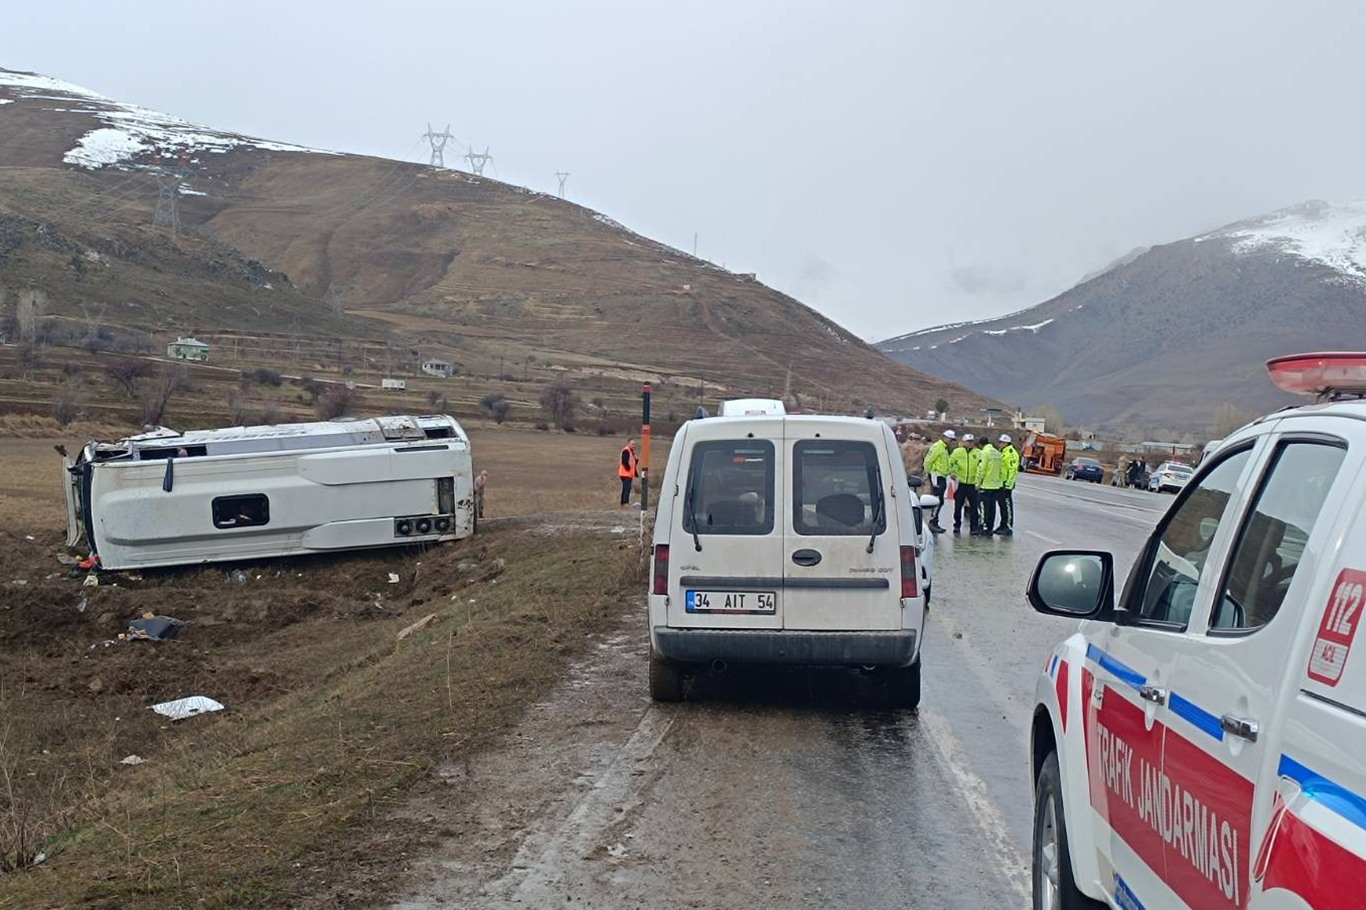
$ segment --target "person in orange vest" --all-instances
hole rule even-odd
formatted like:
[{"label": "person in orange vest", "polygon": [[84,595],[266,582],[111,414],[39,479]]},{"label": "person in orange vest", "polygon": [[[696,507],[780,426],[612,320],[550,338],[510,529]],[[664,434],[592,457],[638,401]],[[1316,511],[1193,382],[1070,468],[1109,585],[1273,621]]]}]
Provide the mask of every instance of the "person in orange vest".
[{"label": "person in orange vest", "polygon": [[621,450],[618,471],[618,475],[622,485],[620,503],[622,509],[629,508],[633,483],[639,472],[639,462],[636,452],[635,442],[634,438],[628,438],[625,445]]}]

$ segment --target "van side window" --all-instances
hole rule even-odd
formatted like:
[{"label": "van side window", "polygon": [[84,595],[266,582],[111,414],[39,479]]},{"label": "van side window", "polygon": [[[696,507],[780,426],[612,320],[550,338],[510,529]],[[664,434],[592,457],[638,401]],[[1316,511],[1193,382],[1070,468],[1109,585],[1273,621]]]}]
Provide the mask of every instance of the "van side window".
[{"label": "van side window", "polygon": [[215,527],[223,529],[265,525],[269,523],[269,500],[263,493],[215,498],[212,502],[212,516]]},{"label": "van side window", "polygon": [[730,441],[702,442],[694,446],[682,505],[684,531],[693,532],[695,515],[697,533],[724,535],[768,535],[774,530],[774,475],[775,453],[773,444],[765,440],[746,439]]},{"label": "van side window", "polygon": [[1232,552],[1221,595],[1210,624],[1211,632],[1256,629],[1268,623],[1280,609],[1304,552],[1304,548],[1346,454],[1345,449],[1329,443],[1293,441],[1280,444],[1240,531]]},{"label": "van side window", "polygon": [[832,536],[870,536],[876,526],[879,533],[886,528],[885,509],[879,509],[882,495],[876,449],[870,442],[799,440],[794,447],[793,486],[793,525],[797,534]]},{"label": "van side window", "polygon": [[1125,601],[1140,619],[1184,628],[1189,620],[1201,577],[1208,560],[1210,547],[1238,481],[1251,456],[1249,447],[1224,458],[1193,487],[1188,488],[1180,505],[1169,514],[1136,566],[1132,584],[1137,584]]}]

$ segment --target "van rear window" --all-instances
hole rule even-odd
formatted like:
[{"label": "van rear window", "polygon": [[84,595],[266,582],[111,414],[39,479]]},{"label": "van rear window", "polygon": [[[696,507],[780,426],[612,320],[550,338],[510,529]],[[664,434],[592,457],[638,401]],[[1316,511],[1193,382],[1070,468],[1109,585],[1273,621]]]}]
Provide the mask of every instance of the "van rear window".
[{"label": "van rear window", "polygon": [[691,534],[695,523],[697,534],[736,535],[768,535],[774,530],[774,446],[770,441],[748,439],[697,443],[693,449],[683,504],[683,528]]},{"label": "van rear window", "polygon": [[793,503],[793,524],[797,534],[829,536],[869,536],[875,527],[880,534],[886,527],[885,509],[880,509],[881,487],[876,449],[870,442],[830,441],[816,439],[798,441],[794,447],[795,463],[793,469],[794,496]]}]

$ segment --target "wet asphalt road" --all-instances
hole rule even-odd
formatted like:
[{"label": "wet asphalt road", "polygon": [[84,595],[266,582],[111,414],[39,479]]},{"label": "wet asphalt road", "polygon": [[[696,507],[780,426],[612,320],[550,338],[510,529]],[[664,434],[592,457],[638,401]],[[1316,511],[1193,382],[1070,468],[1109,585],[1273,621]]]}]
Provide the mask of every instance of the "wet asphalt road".
[{"label": "wet asphalt road", "polygon": [[645,623],[632,624],[604,643],[549,700],[537,706],[504,745],[475,763],[447,770],[441,791],[415,810],[451,829],[441,847],[409,868],[395,907],[849,907],[1002,908],[1028,906],[1028,865],[1032,804],[1026,748],[1034,685],[1053,647],[1076,623],[1034,614],[1021,595],[1038,557],[1049,548],[1081,547],[1114,551],[1120,580],[1172,497],[1025,475],[1016,490],[1017,533],[1011,540],[939,536],[933,600],[923,645],[924,699],[917,714],[889,711],[875,682],[847,670],[732,672],[697,679],[683,705],[651,705],[645,690]]}]

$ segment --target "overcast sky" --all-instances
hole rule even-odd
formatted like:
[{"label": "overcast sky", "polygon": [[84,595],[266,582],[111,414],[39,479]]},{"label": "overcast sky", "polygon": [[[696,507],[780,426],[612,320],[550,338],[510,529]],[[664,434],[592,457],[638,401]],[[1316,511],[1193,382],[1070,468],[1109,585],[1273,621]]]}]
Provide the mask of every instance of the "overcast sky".
[{"label": "overcast sky", "polygon": [[802,2],[791,0],[567,2],[303,2],[137,3],[10,3],[0,26],[0,67],[38,71],[215,127],[333,149],[426,160],[418,138],[428,122],[494,154],[498,177],[552,191],[557,170],[570,170],[567,195],[661,241],[698,253],[789,292],[871,340],[944,322],[998,315],[1043,301],[1135,246],[1164,242],[1311,197],[1342,201],[1366,196],[1363,54],[1366,6],[1358,0],[1182,0],[1178,2]]}]

